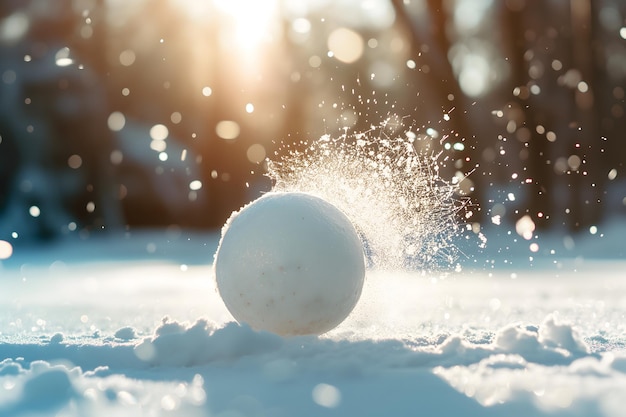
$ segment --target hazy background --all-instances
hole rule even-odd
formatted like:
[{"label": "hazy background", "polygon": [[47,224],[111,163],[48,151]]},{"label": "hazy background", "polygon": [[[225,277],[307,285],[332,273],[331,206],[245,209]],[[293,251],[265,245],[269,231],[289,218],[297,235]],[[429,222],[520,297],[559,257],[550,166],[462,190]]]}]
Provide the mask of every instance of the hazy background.
[{"label": "hazy background", "polygon": [[607,219],[626,215],[626,118],[624,112],[626,81],[626,3],[618,0],[502,0],[363,0],[212,0],[2,0],[0,6],[0,239],[15,241],[50,239],[66,235],[90,236],[94,231],[137,227],[214,228],[221,226],[231,212],[272,187],[265,174],[266,158],[278,158],[284,146],[302,147],[301,141],[367,129],[390,117],[397,134],[410,127],[433,138],[444,153],[442,176],[465,178],[459,191],[479,206],[470,220],[476,229],[486,225],[514,225],[525,217],[540,228],[561,233],[587,233]]}]

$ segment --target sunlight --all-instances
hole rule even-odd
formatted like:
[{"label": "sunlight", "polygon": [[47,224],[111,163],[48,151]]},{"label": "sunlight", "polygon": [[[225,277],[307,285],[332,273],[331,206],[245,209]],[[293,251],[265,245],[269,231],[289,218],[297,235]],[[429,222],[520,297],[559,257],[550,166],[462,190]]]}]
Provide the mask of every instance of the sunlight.
[{"label": "sunlight", "polygon": [[176,4],[182,11],[186,13],[189,18],[196,20],[204,20],[209,19],[213,8],[213,4],[209,1],[197,0],[172,0],[172,3]]},{"label": "sunlight", "polygon": [[245,66],[256,62],[261,54],[261,45],[276,38],[275,30],[280,30],[280,25],[273,24],[278,15],[278,0],[257,1],[253,0],[169,0],[177,7],[193,22],[202,26],[209,25],[217,25],[219,33],[219,43],[222,49],[240,57],[239,58]]},{"label": "sunlight", "polygon": [[234,25],[232,29],[234,40],[238,47],[247,52],[252,52],[261,43],[267,40],[271,39],[270,26],[277,13],[277,0],[268,0],[264,1],[250,0],[214,0],[216,7],[234,21]]}]

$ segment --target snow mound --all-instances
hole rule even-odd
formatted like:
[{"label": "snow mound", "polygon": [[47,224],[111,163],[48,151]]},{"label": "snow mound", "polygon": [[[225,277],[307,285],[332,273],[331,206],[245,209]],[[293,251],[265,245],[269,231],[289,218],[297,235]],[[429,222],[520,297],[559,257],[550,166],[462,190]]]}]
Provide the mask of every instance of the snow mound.
[{"label": "snow mound", "polygon": [[558,322],[556,314],[551,314],[537,327],[528,325],[516,324],[507,325],[496,333],[493,347],[499,352],[517,354],[529,361],[540,363],[570,363],[573,359],[588,355],[589,347],[572,325]]},{"label": "snow mound", "polygon": [[129,341],[137,338],[136,331],[134,328],[128,326],[119,329],[115,332],[114,337],[117,339],[125,341]]},{"label": "snow mound", "polygon": [[234,360],[244,356],[260,354],[277,349],[282,344],[282,340],[279,336],[263,331],[257,332],[252,330],[249,326],[230,323],[221,328],[216,328],[203,319],[197,320],[193,325],[189,326],[164,318],[162,324],[156,330],[153,336],[145,339],[135,347],[135,353],[138,358],[152,365],[171,366],[190,366],[220,361]]},{"label": "snow mound", "polygon": [[413,340],[345,340],[322,337],[306,336],[286,338],[264,331],[256,331],[244,324],[231,322],[219,328],[202,318],[190,325],[164,318],[152,337],[146,338],[134,347],[134,353],[139,359],[150,366],[179,366],[188,367],[219,362],[233,363],[247,358],[247,363],[256,362],[259,366],[274,361],[287,361],[305,369],[327,369],[341,374],[350,373],[368,373],[383,369],[402,367],[423,367],[431,365],[451,366],[475,363],[495,355],[516,355],[528,362],[543,364],[569,364],[575,360],[589,355],[590,348],[571,324],[559,322],[557,314],[550,314],[539,326],[518,324],[510,324],[497,331],[487,343],[472,343],[461,335],[451,335],[437,345],[416,346]]},{"label": "snow mound", "polygon": [[62,365],[51,365],[47,362],[39,361],[31,363],[29,371],[24,371],[19,363],[4,361],[0,366],[1,371],[6,366],[18,374],[27,373],[26,377],[19,379],[19,384],[13,385],[13,381],[8,381],[8,385],[12,389],[3,391],[7,398],[3,398],[2,404],[8,404],[0,409],[0,415],[16,415],[18,410],[22,412],[28,411],[33,412],[43,410],[49,411],[57,409],[77,395],[71,380],[81,373],[78,369],[69,369]]},{"label": "snow mound", "polygon": [[0,390],[0,416],[24,417],[62,415],[68,417],[93,416],[152,416],[165,415],[177,410],[186,416],[198,416],[203,415],[201,407],[206,403],[206,394],[203,388],[204,380],[200,375],[195,375],[190,382],[180,381],[143,381],[121,375],[117,375],[101,378],[96,376],[104,369],[85,372],[66,363],[53,364],[43,361],[35,361],[29,364],[20,359],[8,359],[0,362],[0,375],[4,389]]},{"label": "snow mound", "polygon": [[[191,324],[164,318],[151,336],[130,344],[121,337],[98,346],[75,345],[70,341],[54,344],[42,341],[38,348],[28,345],[16,346],[0,345],[0,356],[23,351],[28,357],[7,359],[0,363],[0,415],[15,416],[57,415],[70,416],[164,416],[173,413],[193,417],[215,412],[246,411],[252,407],[261,414],[280,408],[285,414],[316,415],[323,409],[340,411],[346,415],[375,415],[384,411],[376,398],[383,394],[403,401],[403,407],[418,405],[424,410],[443,415],[463,413],[468,416],[527,415],[560,415],[559,410],[579,410],[578,415],[620,416],[621,400],[626,394],[626,352],[592,353],[573,325],[560,321],[556,314],[550,314],[538,325],[510,324],[476,342],[469,341],[467,334],[453,334],[442,340],[419,344],[419,339],[356,340],[309,336],[285,338],[232,322],[219,327],[203,318]],[[131,336],[130,328],[120,328],[118,336]],[[414,399],[417,385],[427,390]],[[85,366],[96,363],[112,365],[98,365],[84,372]],[[367,382],[373,378],[380,382],[370,388]]]},{"label": "snow mound", "polygon": [[[518,354],[499,354],[488,357],[475,364],[448,368],[436,367],[433,372],[448,382],[456,389],[487,407],[506,404],[512,409],[516,404],[532,404],[545,415],[598,415],[619,416],[623,415],[623,406],[620,399],[626,394],[626,375],[622,368],[626,355],[622,352],[617,356],[613,354],[604,354],[598,357],[589,356],[575,360],[567,366],[556,366],[549,364],[530,363]],[[567,414],[559,414],[559,410],[569,410]],[[532,408],[526,405],[529,412]]]}]

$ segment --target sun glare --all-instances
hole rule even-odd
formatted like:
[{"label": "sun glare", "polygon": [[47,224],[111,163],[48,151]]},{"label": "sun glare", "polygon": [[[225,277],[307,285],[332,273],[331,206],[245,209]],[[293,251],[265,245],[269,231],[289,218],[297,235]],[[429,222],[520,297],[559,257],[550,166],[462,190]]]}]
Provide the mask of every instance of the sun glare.
[{"label": "sun glare", "polygon": [[200,20],[207,19],[210,15],[212,11],[213,6],[210,1],[196,0],[172,0],[174,4],[175,4],[182,10],[192,19],[196,20]]},{"label": "sun glare", "polygon": [[263,1],[253,0],[214,0],[214,5],[234,22],[233,32],[234,40],[238,47],[248,51],[253,50],[262,42],[272,39],[271,24],[277,13],[277,0],[267,0]]},{"label": "sun glare", "polygon": [[278,16],[278,0],[182,0],[171,0],[194,24],[203,23],[210,25],[219,25],[219,38],[221,47],[239,55],[241,59],[247,63],[255,62],[261,53],[261,45],[276,38],[276,31],[282,27],[275,23]]}]

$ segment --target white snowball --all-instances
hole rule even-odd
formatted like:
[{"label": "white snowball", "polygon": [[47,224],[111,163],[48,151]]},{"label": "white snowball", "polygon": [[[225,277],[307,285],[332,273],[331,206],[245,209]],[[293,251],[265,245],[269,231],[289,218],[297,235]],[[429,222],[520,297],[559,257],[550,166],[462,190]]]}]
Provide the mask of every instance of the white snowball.
[{"label": "white snowball", "polygon": [[365,272],[365,264],[362,243],[353,225],[345,214],[327,201],[306,193],[268,193],[234,213],[225,224],[215,258],[214,266],[219,292],[226,306],[237,321],[246,323],[258,330],[265,330],[284,335],[320,334],[331,330],[344,320],[354,308],[361,294]]}]

